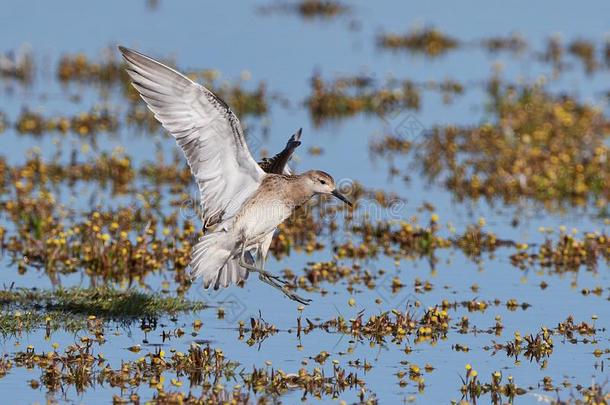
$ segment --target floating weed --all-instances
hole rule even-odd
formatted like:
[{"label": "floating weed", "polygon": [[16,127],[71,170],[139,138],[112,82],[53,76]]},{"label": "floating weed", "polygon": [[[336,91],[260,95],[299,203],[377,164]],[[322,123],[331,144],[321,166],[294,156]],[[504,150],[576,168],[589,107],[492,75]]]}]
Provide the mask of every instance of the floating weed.
[{"label": "floating weed", "polygon": [[246,328],[244,322],[242,321],[239,322],[239,339],[243,340],[247,332],[251,335],[246,341],[249,346],[259,343],[278,332],[278,329],[273,325],[265,321],[261,318],[256,319],[254,318],[250,318],[250,328]]},{"label": "floating weed", "polygon": [[[329,119],[339,119],[353,116],[362,113],[384,116],[397,111],[408,110],[420,110],[422,91],[432,91],[440,93],[446,103],[452,102],[455,96],[463,94],[464,86],[458,82],[451,80],[447,80],[438,82],[434,81],[419,83],[409,80],[388,79],[383,85],[376,85],[374,80],[366,76],[358,75],[338,78],[332,81],[326,81],[317,73],[311,80],[312,93],[305,103],[315,124],[320,125]],[[383,145],[377,147],[383,149]],[[394,146],[398,146],[395,142]]]},{"label": "floating weed", "polygon": [[245,385],[255,393],[262,394],[282,395],[295,390],[301,390],[303,395],[302,400],[306,400],[309,395],[319,399],[326,396],[334,399],[339,398],[339,394],[348,389],[360,389],[360,400],[364,403],[367,398],[367,392],[364,380],[360,379],[356,373],[349,373],[338,365],[334,364],[332,374],[327,374],[320,368],[314,368],[311,373],[302,367],[297,373],[287,373],[281,370],[254,367],[251,373],[243,375]]},{"label": "floating weed", "polygon": [[167,314],[173,314],[185,311],[194,311],[206,308],[202,302],[186,300],[180,297],[162,296],[158,294],[150,294],[132,289],[122,291],[105,287],[84,289],[80,288],[58,289],[50,291],[27,289],[0,290],[0,304],[4,307],[16,307],[22,309],[43,309],[60,313],[100,316],[110,318],[149,317],[156,317]]},{"label": "floating weed", "polygon": [[346,242],[335,247],[335,251],[339,260],[346,257],[353,258],[362,258],[374,256],[380,252],[391,257],[395,256],[411,258],[430,256],[436,248],[451,247],[451,242],[447,239],[443,238],[437,234],[438,230],[436,223],[432,222],[429,227],[422,227],[403,221],[397,224],[386,221],[380,221],[376,223],[366,222],[352,226],[351,230],[362,237],[364,243],[358,246],[351,242]]},{"label": "floating weed", "polygon": [[198,385],[209,388],[223,380],[230,380],[236,377],[236,370],[238,363],[227,360],[221,349],[214,349],[208,346],[202,347],[193,343],[186,354],[178,351],[169,356],[162,350],[157,350],[153,353],[149,353],[134,362],[123,362],[121,369],[112,369],[108,364],[100,371],[99,380],[108,383],[112,386],[125,388],[138,386],[145,383],[158,390],[163,391],[164,372],[173,372],[178,376],[187,376],[192,386]]},{"label": "floating weed", "polygon": [[481,396],[489,394],[491,403],[496,404],[504,403],[503,397],[511,404],[516,396],[523,395],[527,392],[525,389],[521,388],[516,385],[512,376],[508,376],[507,383],[502,384],[503,374],[498,371],[491,374],[491,382],[487,383],[482,383],[479,379],[477,371],[473,369],[471,365],[467,363],[465,378],[460,376],[462,383],[461,391],[464,399],[469,399],[476,402]]},{"label": "floating weed", "polygon": [[[116,50],[105,50],[105,56],[101,62],[93,61],[82,54],[62,56],[57,69],[57,75],[60,81],[64,83],[77,82],[83,84],[89,83],[98,85],[105,89],[111,86],[118,85],[126,99],[131,105],[127,115],[127,123],[136,125],[142,128],[153,129],[159,128],[159,124],[154,119],[153,115],[144,108],[136,91],[132,87],[128,76],[125,70],[126,65],[117,58]],[[220,84],[216,80],[221,76],[218,71],[210,69],[204,70],[192,70],[186,75],[193,80],[199,81],[228,103],[238,116],[251,115],[262,115],[268,111],[266,91],[264,82],[259,83],[255,90],[246,90],[243,86],[243,80],[232,84],[227,82]],[[249,78],[247,71],[241,78]]]},{"label": "floating weed", "polygon": [[[231,390],[227,390],[223,385],[218,385],[211,387],[204,387],[199,396],[190,391],[188,393],[171,391],[158,391],[154,393],[150,402],[162,404],[164,403],[173,404],[177,403],[182,404],[191,404],[195,405],[202,404],[207,404],[228,403],[238,405],[244,405],[251,404],[252,400],[249,393],[243,391],[242,387],[237,386]],[[127,400],[115,395],[114,403],[119,403],[128,402]],[[137,402],[139,398],[138,394],[134,394],[127,399],[132,402]],[[174,383],[172,379],[172,385],[178,386],[182,384]]]},{"label": "floating weed", "polygon": [[403,137],[394,135],[384,135],[381,139],[373,140],[370,143],[369,148],[374,157],[389,157],[395,154],[407,154],[412,149],[413,143],[409,140]]},{"label": "floating weed", "polygon": [[166,162],[161,158],[154,162],[145,162],[138,168],[133,166],[131,157],[125,154],[123,148],[117,148],[110,153],[103,152],[82,160],[78,158],[79,151],[72,149],[69,154],[69,161],[60,163],[61,153],[59,149],[53,159],[44,159],[38,150],[32,150],[28,158],[22,165],[8,165],[4,157],[0,157],[0,185],[6,186],[12,183],[20,191],[25,190],[32,194],[35,186],[42,188],[50,184],[55,185],[63,183],[73,186],[78,182],[96,182],[102,186],[111,185],[111,194],[136,194],[134,188],[136,180],[140,185],[145,181],[155,186],[168,185],[177,193],[184,193],[192,180],[190,170],[184,164],[181,159],[175,158],[170,162]]},{"label": "floating weed", "polygon": [[610,126],[599,108],[580,103],[568,96],[554,97],[539,86],[504,87],[496,79],[489,82],[490,108],[494,121],[475,128],[449,126],[432,130],[424,143],[418,146],[418,160],[431,180],[442,178],[445,186],[460,199],[485,197],[490,200],[500,198],[506,203],[515,203],[524,197],[540,201],[549,209],[558,208],[567,202],[581,206],[590,198],[600,199],[602,206],[608,188],[603,186],[610,181],[605,174],[609,172],[605,139],[610,131]]},{"label": "floating weed", "polygon": [[502,240],[492,233],[483,230],[484,222],[476,225],[469,225],[467,229],[464,233],[454,240],[454,244],[463,251],[465,255],[471,258],[476,259],[480,258],[483,252],[493,252],[498,248],[504,246],[513,246],[514,242],[507,240]]},{"label": "floating weed", "polygon": [[6,114],[2,112],[0,112],[0,134],[4,132],[6,129],[8,125],[7,121]]},{"label": "floating weed", "polygon": [[551,64],[554,68],[555,72],[559,72],[565,68],[565,64],[563,62],[563,57],[565,53],[565,50],[562,43],[561,38],[557,36],[553,36],[547,40],[546,47],[545,51],[543,52],[542,59],[546,62]]},{"label": "floating weed", "polygon": [[81,316],[75,316],[61,312],[53,311],[25,310],[15,310],[3,309],[0,313],[0,335],[5,337],[19,335],[41,329],[45,329],[45,337],[50,337],[52,332],[62,330],[75,333],[79,331],[88,330],[89,324],[85,318]]},{"label": "floating weed", "polygon": [[[36,153],[23,166],[11,167],[0,159],[0,189],[14,196],[0,204],[0,208],[12,222],[11,231],[0,227],[0,243],[22,273],[29,267],[42,268],[56,283],[58,275],[72,273],[84,269],[93,280],[100,279],[117,282],[142,283],[146,275],[167,269],[172,271],[181,292],[191,286],[185,270],[189,260],[191,245],[197,234],[194,224],[179,217],[180,210],[176,209],[159,217],[160,196],[158,191],[144,191],[138,196],[144,207],[128,207],[113,211],[92,212],[77,216],[70,210],[57,204],[54,195],[47,190],[47,183],[56,184],[59,180],[113,182],[113,193],[130,193],[134,179],[144,176],[157,183],[174,183],[173,190],[179,197],[171,205],[182,209],[189,178],[188,170],[174,162],[166,165],[163,161],[147,164],[140,170],[132,169],[130,159],[121,153],[112,153],[87,162],[64,165],[44,162]],[[554,243],[550,235],[542,246],[502,239],[485,229],[485,220],[481,219],[461,234],[451,231],[452,237],[442,236],[437,216],[432,214],[427,227],[404,221],[379,220],[372,222],[365,218],[354,221],[353,214],[340,207],[319,202],[313,203],[298,211],[279,227],[279,233],[271,245],[271,252],[279,259],[294,250],[309,253],[326,248],[319,238],[321,234],[339,231],[338,213],[344,216],[343,230],[353,235],[350,240],[333,241],[334,259],[328,262],[310,263],[301,278],[286,270],[285,275],[301,288],[317,288],[322,281],[334,283],[347,278],[349,285],[362,284],[374,289],[376,279],[384,275],[373,273],[359,264],[343,265],[338,261],[348,259],[368,259],[382,254],[397,260],[427,258],[434,266],[436,250],[457,248],[477,263],[483,253],[493,254],[498,248],[515,248],[516,252],[511,255],[511,263],[521,268],[538,265],[560,271],[576,271],[582,265],[594,270],[600,258],[607,259],[608,238],[603,234],[587,232],[581,241],[573,234],[562,233]],[[354,185],[350,193],[357,205],[363,200],[384,207],[392,207],[402,200],[394,195]],[[427,290],[416,285],[418,292]]]},{"label": "floating weed", "polygon": [[578,39],[571,42],[568,46],[568,52],[576,57],[581,60],[587,74],[593,73],[599,66],[596,57],[595,45],[591,42],[586,40]]},{"label": "floating weed", "polygon": [[204,392],[214,392],[221,381],[234,380],[237,376],[236,369],[238,363],[226,360],[221,350],[192,345],[186,353],[176,351],[169,357],[162,349],[147,354],[135,361],[123,361],[120,368],[113,369],[102,354],[94,354],[92,340],[82,338],[85,342],[69,345],[63,353],[56,351],[37,353],[32,345],[24,352],[17,352],[9,362],[13,366],[31,369],[38,368],[42,371],[41,380],[30,382],[32,386],[42,384],[51,392],[62,390],[67,386],[73,386],[80,392],[87,388],[100,384],[125,389],[128,396],[129,389],[145,384],[156,390],[156,395],[164,396],[165,378],[164,373],[171,373],[179,377],[171,379],[171,385],[175,387],[181,386],[180,377],[186,376],[192,386],[201,386]]},{"label": "floating weed", "polygon": [[408,33],[403,35],[397,34],[383,34],[379,36],[377,42],[380,47],[390,49],[406,49],[415,53],[422,53],[428,56],[437,56],[446,52],[459,46],[459,41],[451,37],[434,28],[427,27],[415,29]]},{"label": "floating weed", "polygon": [[[190,247],[197,233],[192,222],[179,217],[180,211],[176,209],[163,215],[159,214],[159,192],[154,190],[149,193],[144,189],[138,196],[141,207],[131,206],[112,211],[93,211],[76,215],[73,210],[57,204],[55,195],[48,191],[48,185],[64,180],[70,182],[83,181],[112,182],[112,193],[131,193],[134,180],[143,176],[156,183],[174,183],[172,190],[179,195],[177,201],[170,201],[170,205],[184,208],[185,190],[190,181],[189,169],[179,168],[178,163],[166,164],[161,160],[154,164],[150,163],[137,170],[131,166],[131,159],[118,152],[81,163],[73,161],[66,165],[44,162],[36,152],[23,166],[10,167],[0,159],[0,186],[13,185],[7,190],[13,197],[0,204],[0,208],[12,222],[11,232],[7,233],[4,227],[0,233],[0,242],[7,253],[18,265],[20,273],[26,271],[28,267],[41,268],[56,282],[58,275],[72,273],[83,269],[93,280],[100,279],[126,283],[142,282],[147,274],[166,269],[173,271],[181,291],[189,286],[190,282],[184,270],[189,261]],[[293,249],[309,253],[324,248],[319,238],[321,231],[333,232],[339,228],[336,219],[323,220],[336,217],[344,208],[313,201],[311,205],[299,211],[280,227],[279,234],[271,246],[272,253],[279,258],[289,254]],[[355,184],[350,192],[355,202],[366,197],[372,203],[388,207],[400,200],[395,195],[377,190],[367,190]],[[345,218],[349,221],[351,213],[346,213]]]},{"label": "floating weed", "polygon": [[362,369],[365,373],[373,368],[373,365],[365,359],[363,360],[358,359],[354,360],[349,360],[348,365],[357,369]]},{"label": "floating weed", "polygon": [[552,269],[553,272],[560,273],[578,271],[581,266],[585,266],[588,270],[596,270],[600,257],[607,261],[610,259],[610,243],[609,238],[606,234],[592,233],[586,233],[581,241],[573,235],[561,232],[556,242],[547,237],[544,243],[537,247],[536,251],[531,253],[525,250],[516,253],[510,256],[513,264],[522,268],[534,265]]},{"label": "floating weed", "polygon": [[602,385],[595,383],[588,387],[586,387],[579,385],[576,388],[577,394],[572,394],[570,399],[566,401],[558,400],[552,402],[553,405],[565,405],[569,404],[584,405],[604,405],[610,403],[610,393],[607,389],[607,381]]},{"label": "floating weed", "polygon": [[106,85],[121,81],[126,83],[129,79],[125,71],[126,65],[115,58],[112,50],[108,49],[103,52],[105,58],[100,62],[95,62],[91,60],[84,54],[68,55],[63,55],[60,59],[57,68],[57,78],[64,83],[74,82],[106,84]]},{"label": "floating weed", "polygon": [[134,181],[136,174],[132,166],[130,158],[121,153],[102,153],[97,157],[84,162],[77,162],[75,156],[77,152],[73,150],[71,162],[67,164],[62,164],[55,161],[46,161],[37,153],[19,166],[8,166],[4,158],[0,156],[0,184],[20,182],[27,187],[27,183],[40,186],[50,183],[56,185],[63,181],[73,186],[77,181],[90,182],[97,182],[102,186],[111,185],[113,194],[127,193],[129,185]]},{"label": "floating weed", "polygon": [[[184,221],[181,228],[177,223],[176,214],[162,219],[169,230],[165,233],[157,231],[157,222],[148,209],[127,207],[114,212],[101,212],[95,211],[87,215],[86,219],[68,226],[55,212],[56,206],[53,198],[47,193],[43,193],[41,198],[32,199],[18,193],[18,199],[4,204],[11,218],[17,226],[17,234],[5,238],[3,247],[18,265],[20,273],[26,271],[28,266],[42,267],[55,282],[58,274],[72,273],[82,269],[93,279],[100,279],[131,283],[141,281],[146,274],[163,269],[174,269],[176,281],[185,288],[191,284],[184,270],[189,262],[191,238],[194,234],[194,226],[188,221]],[[133,241],[129,236],[133,226],[140,232]]]},{"label": "floating weed", "polygon": [[0,378],[3,378],[11,369],[13,365],[13,362],[9,359],[7,354],[6,354],[0,357]]},{"label": "floating weed", "polygon": [[297,335],[306,334],[315,329],[320,329],[331,332],[347,334],[359,339],[366,339],[375,344],[383,344],[386,338],[391,338],[392,342],[400,344],[409,336],[415,336],[415,343],[421,343],[427,341],[434,341],[445,336],[448,330],[450,318],[446,311],[437,307],[429,308],[419,317],[408,309],[403,312],[396,309],[371,316],[365,321],[363,312],[360,312],[356,318],[346,321],[342,316],[317,324],[306,318],[307,326],[302,326],[300,318],[297,323]]},{"label": "floating weed", "polygon": [[348,8],[347,6],[340,2],[335,0],[301,0],[297,6],[298,13],[307,18],[318,17],[318,16],[328,18],[343,14],[347,12]]},{"label": "floating weed", "polygon": [[[379,47],[391,50],[405,50],[415,54],[422,54],[429,57],[435,57],[459,48],[474,47],[479,47],[491,53],[496,53],[500,51],[508,51],[518,55],[527,52],[528,45],[524,37],[517,33],[507,36],[492,36],[469,42],[461,41],[442,32],[438,29],[431,27],[415,28],[406,34],[385,33],[377,37],[377,43]],[[597,52],[595,42],[584,39],[576,39],[564,45],[559,37],[552,37],[547,40],[546,49],[541,51],[531,50],[528,55],[533,59],[552,64],[557,73],[563,71],[567,66],[563,61],[563,55],[568,54],[580,60],[587,74],[592,74],[603,66],[603,61],[608,61],[608,44],[606,43],[603,52]]]},{"label": "floating weed", "polygon": [[592,288],[584,288],[580,291],[583,296],[594,295],[601,297],[604,291],[604,287],[598,285]]},{"label": "floating weed", "polygon": [[261,7],[258,9],[264,14],[268,14],[280,12],[284,13],[297,14],[306,19],[319,18],[330,19],[346,13],[348,12],[349,8],[348,6],[341,2],[336,0],[300,0],[296,2],[290,2],[276,1],[272,4]]},{"label": "floating weed", "polygon": [[[398,384],[401,388],[407,387],[410,381],[414,382],[420,394],[424,392],[425,388],[425,380],[423,376],[423,371],[416,363],[411,363],[406,371],[402,370],[396,373],[397,378],[399,379]],[[426,366],[426,371],[429,372],[433,370]],[[408,364],[405,360],[400,364]]]},{"label": "floating weed", "polygon": [[27,84],[31,84],[34,74],[34,66],[32,54],[29,48],[24,46],[14,52],[0,53],[0,78],[10,78],[18,80],[23,83]]},{"label": "floating weed", "polygon": [[17,120],[15,127],[18,133],[23,134],[42,135],[50,132],[66,134],[70,131],[81,136],[91,136],[101,132],[117,132],[119,125],[118,119],[112,112],[105,108],[95,108],[90,111],[81,113],[71,117],[56,117],[48,118],[38,113],[27,110],[23,110]]},{"label": "floating weed", "polygon": [[318,125],[328,119],[337,119],[352,116],[360,113],[381,114],[397,109],[419,109],[420,97],[419,91],[412,82],[396,83],[390,83],[380,89],[375,89],[370,86],[368,78],[362,77],[339,79],[333,82],[324,82],[321,76],[316,75],[311,79],[312,95],[305,101],[313,120]]},{"label": "floating weed", "polygon": [[366,285],[370,281],[374,278],[367,271],[363,274],[359,271],[361,267],[355,264],[352,266],[342,266],[332,260],[328,262],[310,262],[305,270],[305,275],[298,278],[297,285],[301,288],[311,291],[323,282],[336,283],[342,280],[347,280],[349,285],[362,283]]},{"label": "floating weed", "polygon": [[546,328],[542,328],[535,336],[531,334],[522,338],[519,332],[515,332],[514,339],[504,344],[494,344],[494,353],[498,350],[504,350],[508,356],[513,357],[518,361],[518,357],[522,352],[530,361],[534,360],[539,363],[543,359],[548,357],[552,354],[554,345],[551,335],[553,333]]},{"label": "floating weed", "polygon": [[[192,345],[187,353],[175,352],[170,358],[161,350],[148,354],[136,361],[123,363],[121,369],[114,369],[107,365],[99,371],[98,380],[114,387],[127,388],[147,384],[156,389],[160,397],[178,398],[180,394],[165,391],[165,372],[174,373],[178,377],[170,380],[173,387],[182,385],[178,379],[183,376],[188,378],[191,387],[199,386],[213,398],[224,392],[223,382],[233,381],[239,377],[245,388],[258,395],[281,395],[293,390],[301,390],[304,397],[311,395],[317,398],[327,396],[335,398],[339,393],[347,389],[358,388],[364,389],[364,381],[358,378],[355,373],[348,373],[338,365],[334,365],[332,374],[328,375],[321,369],[317,368],[310,372],[303,368],[296,373],[287,373],[281,370],[270,369],[268,365],[261,368],[254,367],[249,371],[236,369],[240,364],[226,359],[222,350]],[[240,385],[234,387],[233,394],[243,399],[245,394]]]},{"label": "floating weed", "polygon": [[513,311],[520,307],[523,310],[527,310],[531,305],[526,302],[519,303],[516,299],[511,299],[504,301],[497,298],[489,301],[474,299],[468,301],[454,302],[452,303],[447,300],[443,300],[442,307],[447,309],[451,308],[456,309],[460,307],[466,308],[470,312],[485,312],[489,308],[493,306],[497,307],[504,305],[509,310]]},{"label": "floating weed", "polygon": [[491,233],[484,230],[481,224],[468,226],[467,230],[462,234],[451,238],[444,237],[439,234],[440,227],[432,214],[430,224],[426,227],[403,221],[398,222],[392,221],[362,222],[351,227],[349,231],[362,237],[363,243],[357,244],[351,241],[333,246],[338,259],[349,258],[360,258],[373,257],[382,253],[389,257],[413,259],[424,257],[430,257],[434,263],[434,252],[438,249],[458,248],[464,252],[467,257],[477,260],[483,252],[493,253],[497,248],[514,246],[515,242],[508,240],[504,240]]},{"label": "floating weed", "polygon": [[528,45],[524,37],[517,33],[515,33],[509,36],[501,37],[502,36],[485,38],[481,40],[481,45],[490,52],[494,53],[500,51],[509,51],[515,53],[521,53],[526,50]]},{"label": "floating weed", "polygon": [[99,366],[105,362],[105,360],[102,355],[93,356],[92,351],[92,344],[88,341],[83,344],[74,344],[67,347],[64,354],[54,351],[43,353],[36,353],[33,347],[29,347],[25,352],[17,352],[14,357],[14,366],[32,369],[36,367],[41,369],[42,373],[39,381],[50,391],[58,391],[65,385],[74,386],[78,393],[82,392],[93,385],[94,376],[92,371],[95,365]]},{"label": "floating weed", "polygon": [[582,341],[584,343],[595,343],[587,338],[595,336],[597,329],[593,326],[583,322],[579,324],[574,323],[574,319],[570,316],[563,322],[559,323],[557,327],[551,329],[544,327],[535,335],[531,334],[523,336],[517,331],[514,335],[513,339],[503,344],[494,342],[493,347],[485,347],[486,351],[492,349],[494,354],[500,350],[504,350],[509,357],[514,357],[516,362],[521,354],[531,361],[534,360],[539,363],[546,358],[550,357],[553,352],[554,345],[552,335],[562,335],[569,341],[574,344],[580,342],[574,336],[574,332],[585,337]]},{"label": "floating weed", "polygon": [[594,325],[591,325],[586,322],[582,321],[581,323],[574,323],[574,317],[570,316],[564,322],[560,322],[555,330],[558,334],[562,335],[573,343],[577,343],[577,339],[573,336],[575,332],[582,336],[594,336],[597,330]]}]

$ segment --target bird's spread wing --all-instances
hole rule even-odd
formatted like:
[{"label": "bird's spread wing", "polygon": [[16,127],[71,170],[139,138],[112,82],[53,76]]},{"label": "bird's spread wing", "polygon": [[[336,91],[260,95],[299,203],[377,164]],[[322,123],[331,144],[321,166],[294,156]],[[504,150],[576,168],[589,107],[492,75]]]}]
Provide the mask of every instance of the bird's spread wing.
[{"label": "bird's spread wing", "polygon": [[282,151],[271,158],[267,158],[260,162],[259,163],[260,167],[267,173],[282,174],[291,175],[292,171],[288,165],[288,161],[290,160],[295,149],[301,145],[300,139],[302,132],[302,128],[293,134]]},{"label": "bird's spread wing", "polygon": [[232,217],[245,200],[257,189],[265,174],[253,158],[247,146],[239,120],[224,101],[205,88],[180,73],[145,55],[123,47],[119,48],[128,65],[127,70],[135,87],[158,121],[172,134],[183,151],[201,192],[204,225],[223,219]]}]

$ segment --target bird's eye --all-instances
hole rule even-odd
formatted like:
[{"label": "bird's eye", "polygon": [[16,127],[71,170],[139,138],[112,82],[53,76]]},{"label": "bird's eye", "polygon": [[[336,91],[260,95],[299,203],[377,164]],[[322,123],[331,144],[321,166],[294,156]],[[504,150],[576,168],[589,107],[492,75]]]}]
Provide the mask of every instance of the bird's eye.
[{"label": "bird's eye", "polygon": [[321,184],[325,185],[326,183],[326,181],[321,179],[319,180]]}]

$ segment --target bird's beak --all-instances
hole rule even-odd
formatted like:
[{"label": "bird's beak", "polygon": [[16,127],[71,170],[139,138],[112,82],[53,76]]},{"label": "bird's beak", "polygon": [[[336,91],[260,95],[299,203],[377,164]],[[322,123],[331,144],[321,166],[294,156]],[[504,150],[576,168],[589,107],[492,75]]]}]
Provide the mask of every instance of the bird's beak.
[{"label": "bird's beak", "polygon": [[353,205],[346,197],[341,194],[340,194],[336,189],[332,191],[331,194],[345,203],[351,207],[353,207]]}]

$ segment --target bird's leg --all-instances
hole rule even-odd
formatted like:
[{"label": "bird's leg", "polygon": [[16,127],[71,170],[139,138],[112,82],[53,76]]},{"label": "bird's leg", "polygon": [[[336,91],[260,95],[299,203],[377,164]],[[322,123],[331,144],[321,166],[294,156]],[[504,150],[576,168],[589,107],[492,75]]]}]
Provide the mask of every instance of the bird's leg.
[{"label": "bird's leg", "polygon": [[257,250],[257,257],[259,261],[259,266],[261,270],[264,270],[265,268],[265,262],[266,262],[265,258],[262,253],[262,251],[259,246],[259,248]]},{"label": "bird's leg", "polygon": [[[265,271],[259,275],[259,279],[264,282],[278,289],[285,295],[289,298],[302,304],[307,305],[311,302],[311,299],[307,299],[300,296],[286,287],[287,282],[285,280],[277,278],[278,277],[274,275]],[[260,259],[260,263],[261,269],[264,269],[265,259],[261,254]],[[268,278],[270,274],[272,278]],[[281,284],[276,283],[279,281]]]},{"label": "bird's leg", "polygon": [[[312,301],[309,299],[303,298],[286,287],[286,281],[282,280],[279,276],[275,275],[264,270],[265,257],[259,256],[260,264],[261,269],[245,262],[245,253],[247,244],[247,240],[242,246],[242,248],[239,265],[251,271],[259,273],[259,279],[262,281],[279,290],[289,298],[302,304],[307,305]],[[260,255],[260,250],[259,248],[256,255]]]},{"label": "bird's leg", "polygon": [[245,256],[247,241],[245,241],[242,246],[241,254],[239,264],[243,267],[251,271],[259,273],[259,278],[266,277],[264,278],[275,280],[276,284],[277,283],[285,284],[285,281],[280,278],[280,277],[266,271],[262,268],[259,268],[251,264],[246,263]]},{"label": "bird's leg", "polygon": [[286,281],[278,279],[276,275],[266,272],[259,274],[259,279],[262,281],[279,290],[285,295],[292,300],[296,301],[302,304],[307,305],[313,300],[307,299],[300,296],[294,292],[288,289],[286,285]]}]

